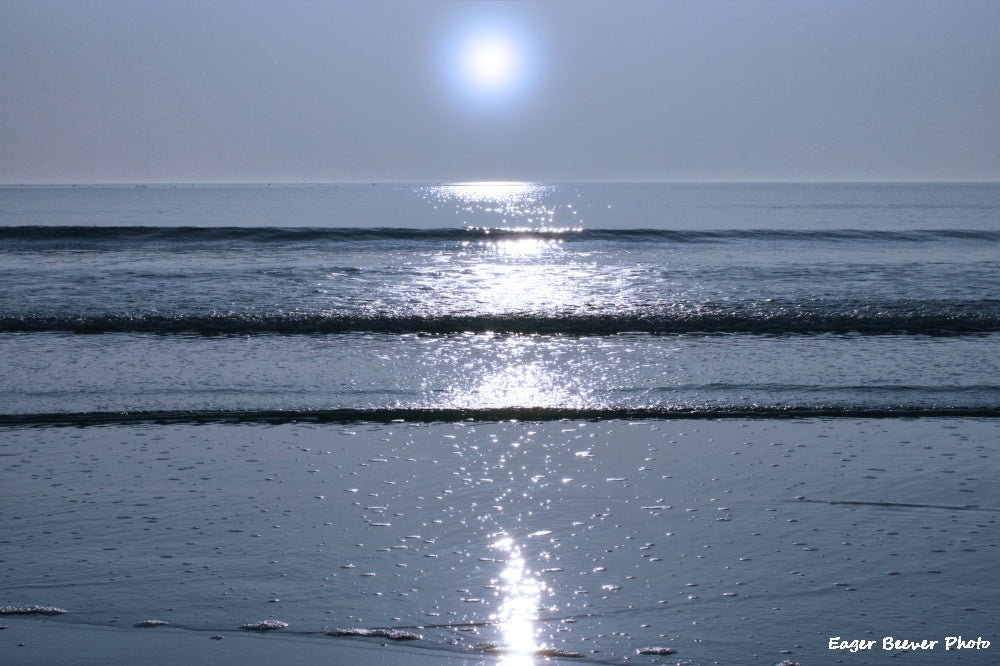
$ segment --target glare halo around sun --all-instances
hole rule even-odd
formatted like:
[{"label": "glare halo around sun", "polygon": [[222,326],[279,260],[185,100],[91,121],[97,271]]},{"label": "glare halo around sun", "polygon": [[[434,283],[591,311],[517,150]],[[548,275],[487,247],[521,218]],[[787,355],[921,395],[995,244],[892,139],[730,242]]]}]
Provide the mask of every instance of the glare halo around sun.
[{"label": "glare halo around sun", "polygon": [[477,10],[456,18],[446,26],[441,43],[441,74],[454,102],[466,112],[482,116],[503,114],[529,99],[529,95],[539,84],[541,68],[537,40],[528,17],[504,4],[504,12],[491,6],[491,11],[478,10],[480,5],[472,2],[469,7]]},{"label": "glare halo around sun", "polygon": [[500,92],[515,83],[521,69],[520,54],[516,46],[508,35],[498,33],[483,33],[470,35],[464,44],[460,53],[461,71],[467,85],[482,92]]}]

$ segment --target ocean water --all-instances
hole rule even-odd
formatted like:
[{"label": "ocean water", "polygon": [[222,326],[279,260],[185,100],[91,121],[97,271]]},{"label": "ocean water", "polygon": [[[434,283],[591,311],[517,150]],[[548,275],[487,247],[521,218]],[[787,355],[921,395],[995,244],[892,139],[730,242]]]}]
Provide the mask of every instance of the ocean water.
[{"label": "ocean water", "polygon": [[[189,632],[226,632],[265,618],[289,624],[267,638],[327,641],[335,664],[338,641],[368,642],[384,664],[406,659],[384,648],[390,628],[419,650],[480,663],[526,664],[554,660],[594,663],[878,663],[895,654],[909,663],[993,663],[997,648],[997,458],[1000,430],[1000,184],[571,184],[481,183],[446,185],[1,187],[0,212],[0,607],[20,621],[34,605],[67,611],[47,621],[123,627],[153,617]],[[943,641],[937,650],[830,651],[829,638],[881,640],[888,636]],[[994,648],[942,651],[945,635],[994,640]]]}]

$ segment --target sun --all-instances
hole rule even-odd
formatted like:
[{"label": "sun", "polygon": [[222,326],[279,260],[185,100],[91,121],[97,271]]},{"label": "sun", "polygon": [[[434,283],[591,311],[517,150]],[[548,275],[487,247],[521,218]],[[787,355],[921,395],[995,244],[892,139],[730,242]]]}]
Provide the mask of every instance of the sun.
[{"label": "sun", "polygon": [[[439,60],[441,76],[453,99],[460,107],[477,114],[491,115],[515,108],[528,100],[539,87],[542,69],[538,32],[527,18],[514,11],[516,5],[504,12],[492,11],[465,15],[456,19],[447,26],[440,40]],[[468,8],[478,8],[477,3],[469,3]]]},{"label": "sun", "polygon": [[460,53],[460,70],[467,86],[482,92],[502,92],[516,83],[522,66],[521,55],[515,42],[509,35],[498,32],[485,32],[470,35],[466,40]]}]

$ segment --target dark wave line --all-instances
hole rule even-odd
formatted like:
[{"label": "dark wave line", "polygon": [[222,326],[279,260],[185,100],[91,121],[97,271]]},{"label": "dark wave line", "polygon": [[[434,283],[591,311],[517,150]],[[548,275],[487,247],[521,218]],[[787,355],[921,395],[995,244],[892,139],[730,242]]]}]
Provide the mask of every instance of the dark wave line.
[{"label": "dark wave line", "polygon": [[36,226],[0,227],[0,239],[6,249],[71,248],[73,244],[96,245],[111,251],[133,244],[177,245],[188,250],[192,244],[235,242],[254,244],[291,243],[329,243],[411,241],[447,242],[500,240],[525,238],[570,241],[619,242],[646,242],[688,244],[740,241],[802,241],[915,243],[955,240],[1000,243],[1000,231],[973,229],[935,229],[902,231],[851,229],[808,230],[770,229],[670,230],[663,229],[493,228],[477,227],[420,229],[385,227],[345,227],[327,228],[305,227],[194,227],[116,226]]},{"label": "dark wave line", "polygon": [[824,384],[826,385],[763,382],[759,383],[709,382],[707,383],[679,383],[674,385],[644,386],[619,389],[619,392],[632,393],[686,393],[702,391],[738,393],[749,392],[793,392],[798,395],[812,393],[826,394],[830,393],[875,394],[891,393],[895,394],[914,393],[922,396],[932,392],[945,393],[951,395],[963,393],[981,396],[990,393],[1000,394],[1000,384],[973,384],[961,385],[940,383],[931,385],[885,384]]},{"label": "dark wave line", "polygon": [[790,406],[654,407],[637,408],[615,407],[575,408],[567,407],[442,408],[426,407],[351,408],[309,410],[281,409],[246,410],[200,410],[0,414],[0,426],[17,427],[52,426],[86,426],[148,424],[221,424],[244,423],[258,424],[311,423],[347,423],[437,422],[450,423],[467,421],[486,422],[518,421],[605,420],[633,420],[798,419],[821,418],[877,419],[899,418],[1000,418],[1000,405],[981,407],[968,406],[934,407],[905,406],[865,407],[861,406],[827,407]]},{"label": "dark wave line", "polygon": [[516,313],[506,314],[435,315],[343,314],[267,312],[262,313],[240,312],[197,314],[160,314],[156,313],[87,315],[65,314],[0,314],[0,332],[64,332],[81,334],[128,333],[162,334],[235,335],[265,334],[298,335],[366,333],[417,334],[483,333],[600,336],[633,333],[660,334],[706,334],[801,335],[834,334],[951,336],[1000,332],[1000,308],[984,303],[982,309],[957,305],[950,310],[921,312],[886,312],[873,308],[860,311],[789,311],[780,308],[773,310],[669,312],[610,314],[573,314],[553,316]]},{"label": "dark wave line", "polygon": [[900,508],[904,509],[915,508],[928,508],[935,509],[975,511],[998,511],[1000,509],[983,507],[979,505],[949,505],[918,503],[892,502],[882,501],[842,500],[830,500],[803,498],[797,498],[797,501],[830,505],[867,506],[882,508]]}]

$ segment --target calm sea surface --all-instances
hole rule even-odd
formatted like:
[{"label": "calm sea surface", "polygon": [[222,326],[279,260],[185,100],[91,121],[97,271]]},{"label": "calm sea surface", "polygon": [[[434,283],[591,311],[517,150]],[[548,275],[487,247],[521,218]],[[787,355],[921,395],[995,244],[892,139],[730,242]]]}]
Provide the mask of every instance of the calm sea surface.
[{"label": "calm sea surface", "polygon": [[[490,184],[457,185],[0,187],[0,606],[23,611],[34,604],[64,607],[64,621],[128,625],[155,616],[192,630],[222,631],[252,620],[281,619],[306,638],[336,628],[393,628],[418,635],[426,649],[521,664],[545,656],[605,663],[686,659],[697,662],[879,663],[890,655],[830,652],[829,636],[881,639],[888,631],[937,640],[950,632],[987,636],[999,626],[996,579],[1000,394],[1000,184]],[[942,654],[909,653],[905,663],[941,663]],[[979,650],[946,657],[990,664]],[[508,629],[527,622],[521,645]],[[390,640],[353,635],[329,640]]]}]

